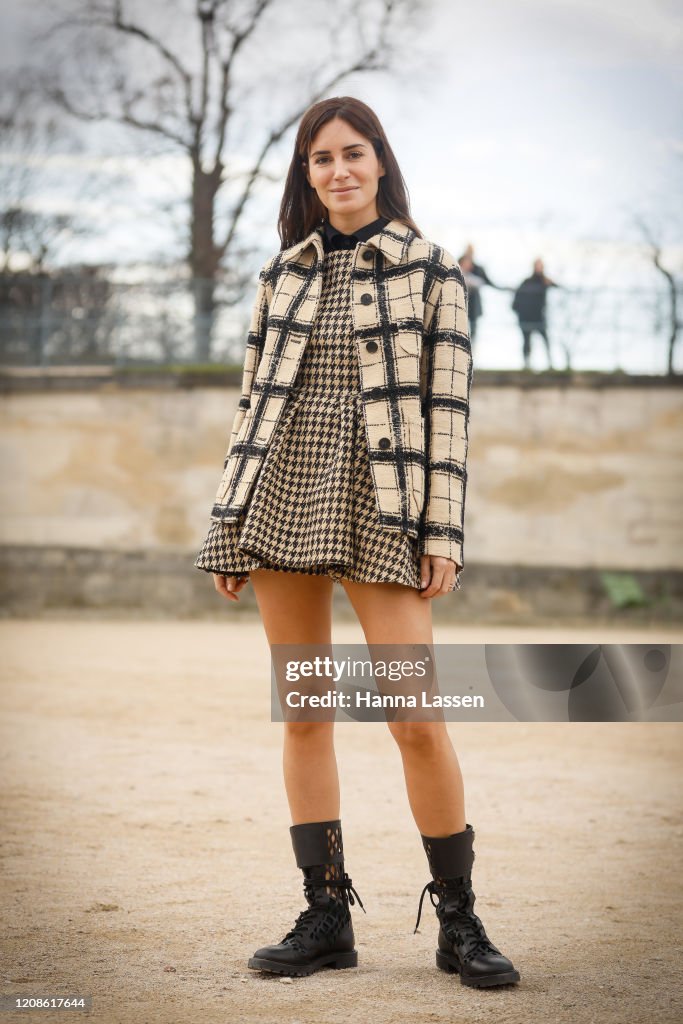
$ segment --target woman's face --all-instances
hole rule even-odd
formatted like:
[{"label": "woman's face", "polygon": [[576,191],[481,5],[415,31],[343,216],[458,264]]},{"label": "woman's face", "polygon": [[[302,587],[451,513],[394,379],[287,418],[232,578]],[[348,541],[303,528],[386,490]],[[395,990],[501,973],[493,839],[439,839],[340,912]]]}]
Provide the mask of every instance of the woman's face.
[{"label": "woman's face", "polygon": [[385,174],[384,164],[377,157],[371,142],[341,118],[334,118],[321,128],[311,143],[306,173],[309,184],[314,187],[321,203],[326,207],[331,224],[350,232],[378,218],[376,199],[379,185],[379,178]]}]

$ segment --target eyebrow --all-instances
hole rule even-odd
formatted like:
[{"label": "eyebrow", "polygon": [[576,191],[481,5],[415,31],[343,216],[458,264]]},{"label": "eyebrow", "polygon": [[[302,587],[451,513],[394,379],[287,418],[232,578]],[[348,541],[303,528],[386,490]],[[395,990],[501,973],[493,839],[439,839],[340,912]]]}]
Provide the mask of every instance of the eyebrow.
[{"label": "eyebrow", "polygon": [[[355,148],[364,148],[365,144],[358,142],[360,143],[354,143],[343,147],[342,146],[343,150]],[[330,152],[329,150],[317,150],[310,155],[314,156],[322,154],[326,154]]]}]

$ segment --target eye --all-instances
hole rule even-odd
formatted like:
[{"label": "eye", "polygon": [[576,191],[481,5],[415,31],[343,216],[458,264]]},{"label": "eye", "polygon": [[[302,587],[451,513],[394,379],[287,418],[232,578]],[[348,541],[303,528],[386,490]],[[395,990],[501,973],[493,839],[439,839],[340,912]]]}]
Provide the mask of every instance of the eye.
[{"label": "eye", "polygon": [[[314,164],[318,165],[326,162],[329,158],[325,156],[320,156],[314,159]],[[350,157],[357,158],[362,158],[365,154],[361,151],[354,151],[349,154]]]}]

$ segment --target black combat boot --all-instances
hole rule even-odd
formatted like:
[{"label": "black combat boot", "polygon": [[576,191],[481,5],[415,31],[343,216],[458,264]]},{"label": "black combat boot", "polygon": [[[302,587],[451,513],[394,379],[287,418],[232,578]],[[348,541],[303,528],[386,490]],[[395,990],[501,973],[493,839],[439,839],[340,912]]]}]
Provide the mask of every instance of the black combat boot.
[{"label": "black combat boot", "polygon": [[[421,837],[433,879],[425,886],[421,895],[415,932],[419,925],[424,896],[428,891],[440,923],[436,961],[438,967],[446,971],[459,973],[462,984],[474,987],[487,987],[515,983],[520,980],[520,975],[511,962],[488,939],[483,924],[473,909],[475,898],[471,885],[471,872],[474,860],[473,844],[474,832],[471,825],[467,825],[465,831],[446,837]],[[434,895],[438,896],[438,903],[434,903]]]},{"label": "black combat boot", "polygon": [[355,905],[354,895],[363,911],[363,904],[344,869],[341,822],[334,820],[301,824],[290,828],[297,865],[304,873],[304,892],[309,907],[299,915],[293,928],[280,943],[258,949],[248,963],[249,968],[291,976],[307,976],[325,966],[339,969],[357,966],[358,956],[354,946],[354,936],[349,905]]}]

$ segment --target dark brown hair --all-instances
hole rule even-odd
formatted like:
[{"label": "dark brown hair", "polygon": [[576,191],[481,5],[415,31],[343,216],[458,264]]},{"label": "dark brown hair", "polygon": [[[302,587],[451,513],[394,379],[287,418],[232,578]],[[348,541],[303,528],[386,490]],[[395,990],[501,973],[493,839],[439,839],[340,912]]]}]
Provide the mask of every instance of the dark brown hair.
[{"label": "dark brown hair", "polygon": [[309,149],[320,128],[334,118],[342,119],[371,142],[377,157],[383,161],[386,173],[379,179],[377,199],[378,216],[398,220],[413,229],[419,238],[423,236],[410,216],[408,193],[401,171],[378,118],[370,107],[354,97],[344,96],[325,99],[311,106],[303,115],[298,128],[293,155],[288,172],[279,214],[278,230],[283,250],[305,238],[326,216],[326,209],[306,179]]}]

